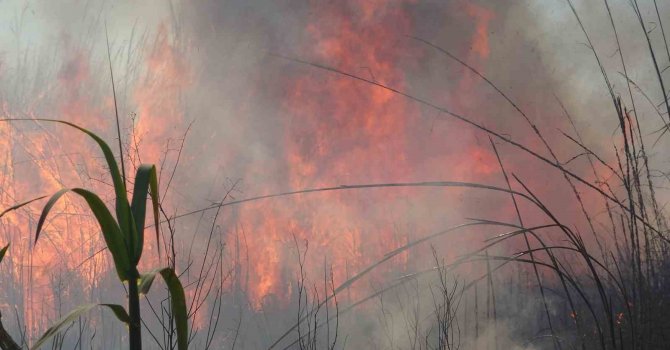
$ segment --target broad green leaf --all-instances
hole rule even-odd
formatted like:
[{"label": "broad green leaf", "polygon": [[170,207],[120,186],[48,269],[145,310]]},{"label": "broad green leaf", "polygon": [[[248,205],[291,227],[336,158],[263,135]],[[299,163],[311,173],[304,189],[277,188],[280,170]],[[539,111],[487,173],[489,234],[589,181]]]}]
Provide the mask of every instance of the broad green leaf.
[{"label": "broad green leaf", "polygon": [[71,191],[79,195],[85,199],[91,210],[94,214],[101,228],[107,247],[112,255],[119,278],[123,281],[128,280],[128,273],[133,271],[134,265],[131,266],[129,257],[124,242],[121,230],[102,200],[95,194],[82,188],[76,188],[72,189],[62,189],[51,197],[43,209],[37,225],[37,229],[35,239],[36,244],[43,227],[46,219],[49,213],[58,200],[66,193]]},{"label": "broad green leaf", "polygon": [[1,249],[0,250],[0,261],[1,263],[3,259],[10,245],[11,244],[7,244],[6,246]]},{"label": "broad green leaf", "polygon": [[136,236],[134,242],[135,251],[133,255],[133,264],[138,264],[142,254],[144,239],[144,229],[146,213],[146,208],[147,194],[151,195],[155,228],[156,232],[156,239],[160,255],[159,232],[159,206],[158,183],[155,165],[143,164],[138,169],[136,174],[131,209],[136,227]]},{"label": "broad green leaf", "polygon": [[[132,246],[136,228],[131,214],[125,184],[113,153],[111,149],[104,140],[92,132],[73,123],[61,120],[47,119],[31,119],[37,121],[59,123],[72,127],[86,134],[96,142],[102,151],[107,163],[114,186],[116,198],[116,212],[118,223],[125,241],[127,245],[128,255],[135,249]],[[9,121],[22,119],[5,119]]]},{"label": "broad green leaf", "polygon": [[156,274],[160,273],[165,281],[171,296],[171,304],[176,326],[178,350],[187,350],[188,342],[188,318],[184,291],[182,285],[173,269],[169,268],[158,268],[140,277],[139,292],[143,294],[147,294],[155,278]]},{"label": "broad green leaf", "polygon": [[93,308],[97,306],[103,306],[109,308],[119,320],[127,324],[129,323],[130,319],[124,307],[116,304],[85,304],[79,306],[63,317],[47,330],[32,348],[34,350],[39,348],[60,331],[68,326],[79,318],[83,314],[88,312]]}]

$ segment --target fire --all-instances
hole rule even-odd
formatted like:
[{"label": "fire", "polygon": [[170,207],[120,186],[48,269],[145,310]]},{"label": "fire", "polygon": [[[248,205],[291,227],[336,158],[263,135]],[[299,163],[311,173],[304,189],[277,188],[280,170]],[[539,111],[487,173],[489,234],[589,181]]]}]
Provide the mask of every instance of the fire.
[{"label": "fire", "polygon": [[465,3],[465,13],[475,20],[475,34],[472,39],[472,49],[473,53],[480,57],[485,59],[489,57],[490,49],[488,37],[489,25],[490,21],[495,18],[495,13],[484,7],[471,3]]},{"label": "fire", "polygon": [[[106,278],[112,268],[106,252],[102,251],[105,244],[97,223],[82,199],[71,194],[59,202],[50,215],[38,245],[33,247],[35,226],[43,203],[7,215],[1,219],[0,244],[11,242],[12,246],[2,268],[9,277],[2,283],[18,289],[13,295],[18,299],[6,298],[19,307],[30,338],[40,335],[51,322],[83,299],[88,300],[92,291],[109,283]],[[0,207],[7,208],[24,200],[43,195],[50,195],[65,187],[83,187],[99,194],[103,200],[110,200],[114,196],[99,150],[90,140],[71,129],[44,123],[0,123],[0,155],[4,169],[0,173]],[[114,102],[111,95],[107,70],[93,74],[92,59],[89,52],[64,38],[64,54],[53,77],[48,77],[41,89],[23,100],[0,93],[0,101],[4,118],[43,118],[67,120],[87,128],[109,140],[114,140]],[[138,118],[135,131],[142,140],[140,147],[142,162],[159,162],[165,149],[165,139],[170,138],[174,128],[181,129],[184,118],[180,93],[190,85],[189,70],[181,51],[170,42],[167,27],[161,26],[143,64],[143,74],[133,90]],[[142,258],[158,260],[156,254],[145,253]],[[146,244],[146,250],[151,250],[156,244]]]},{"label": "fire", "polygon": [[[249,168],[249,176],[273,169],[282,188],[312,188],[337,184],[378,183],[425,178],[424,174],[449,174],[460,180],[473,174],[482,178],[496,173],[494,158],[484,147],[473,147],[463,154],[451,154],[441,140],[416,138],[424,123],[418,106],[388,91],[336,75],[299,71],[285,78],[281,114],[289,116],[280,122],[276,164],[255,164]],[[363,192],[332,192],[247,205],[234,214],[232,223],[246,231],[248,282],[244,285],[253,306],[260,308],[268,297],[283,303],[291,299],[297,274],[296,251],[309,246],[307,266],[310,279],[321,279],[324,263],[331,267],[337,285],[414,237],[403,225],[404,213],[411,213],[410,190],[378,190]],[[410,49],[405,35],[412,33],[415,26],[407,10],[415,1],[376,1],[312,4],[314,14],[305,27],[301,55],[404,91],[410,84],[404,61]],[[130,160],[127,169],[140,162],[160,163],[170,150],[165,141],[187,126],[183,94],[197,82],[187,55],[188,42],[176,40],[165,23],[159,25],[154,41],[143,50],[139,78],[130,84],[128,105],[120,111],[123,120],[129,111],[136,112],[131,143],[138,142],[139,154],[132,144],[125,151]],[[92,288],[110,268],[106,254],[96,254],[104,245],[95,222],[82,202],[73,197],[63,202],[57,211],[68,215],[54,216],[46,230],[54,245],[40,245],[30,253],[30,240],[17,234],[21,228],[33,226],[37,213],[25,211],[3,218],[9,228],[4,236],[15,244],[10,255],[17,284],[25,287],[25,313],[50,313],[35,301],[55,298],[48,288],[48,267],[61,260],[81,278],[86,288]],[[112,198],[97,151],[84,137],[71,137],[70,131],[56,128],[15,130],[18,126],[2,124],[0,150],[8,167],[1,180],[12,184],[2,193],[2,204],[9,207],[18,199],[54,192],[65,186],[82,186]],[[19,117],[46,117],[69,120],[114,138],[113,103],[107,82],[96,73],[90,53],[65,38],[66,53],[53,82],[18,108],[3,98],[4,115]],[[463,7],[474,22],[471,58],[482,61],[489,58],[488,26],[493,12],[468,3]],[[370,280],[372,284],[408,268],[412,257],[407,251],[375,271]],[[475,78],[466,73],[458,83],[468,91],[475,85]],[[17,147],[29,161],[25,166],[15,162]],[[355,287],[347,294],[353,298],[363,295],[364,288]],[[44,115],[44,106],[56,105],[56,115]],[[26,275],[21,266],[42,266]],[[156,254],[145,254],[148,266],[156,261]],[[30,319],[29,328],[33,331],[43,326]],[[29,287],[33,283],[41,286],[39,290]],[[266,193],[276,192],[270,185]],[[468,100],[463,95],[453,100]],[[67,242],[81,242],[77,247]]]},{"label": "fire", "polygon": [[[294,65],[282,82],[283,92],[278,124],[275,162],[249,165],[247,176],[253,179],[258,173],[272,179],[284,189],[303,189],[345,184],[378,183],[442,179],[476,181],[500,178],[498,163],[487,144],[475,143],[468,131],[458,134],[463,140],[447,140],[429,133],[419,105],[376,86],[332,74]],[[464,191],[434,191],[428,193],[396,188],[361,191],[338,191],[250,203],[234,211],[226,225],[244,230],[248,281],[240,284],[257,310],[271,303],[287,304],[296,286],[298,254],[308,248],[306,266],[309,282],[322,282],[324,270],[331,271],[337,286],[388,253],[425,233],[408,224],[413,218],[429,227],[443,228],[445,208],[432,208],[430,214],[416,214],[415,203],[423,201],[446,207],[459,201]],[[301,56],[403,91],[411,89],[411,71],[416,63],[407,63],[407,52],[412,52],[413,60],[424,55],[405,36],[414,32],[415,25],[407,9],[414,1],[361,1],[347,0],[315,5],[303,33],[307,39],[299,49]],[[62,260],[80,278],[85,288],[93,288],[111,268],[106,254],[94,254],[104,245],[96,224],[81,201],[70,199],[59,206],[47,230],[51,242],[33,250],[24,228],[33,228],[37,212],[23,211],[3,218],[3,239],[14,242],[9,263],[16,285],[23,286],[24,308],[32,335],[44,326],[36,315],[55,313],[49,306],[57,295],[49,288],[49,267]],[[112,198],[97,151],[86,138],[70,137],[71,130],[18,128],[11,124],[0,124],[0,155],[7,166],[0,181],[10,184],[0,194],[0,203],[5,207],[32,196],[52,193],[65,186],[84,186]],[[138,137],[139,154],[130,146],[128,169],[135,163],[161,163],[169,149],[164,145],[174,132],[183,132],[187,122],[183,94],[197,83],[196,69],[189,63],[188,42],[179,42],[164,23],[159,26],[153,43],[144,50],[139,79],[131,84],[129,107],[120,113],[136,112],[133,137]],[[20,117],[41,117],[45,110],[37,108],[49,92],[59,92],[55,101],[57,115],[46,116],[73,121],[112,138],[114,102],[108,97],[96,99],[94,69],[87,51],[70,47],[55,81],[26,108],[16,108],[0,97],[5,115]],[[464,58],[475,65],[483,65],[490,56],[489,26],[496,14],[486,8],[468,2],[461,6],[474,24]],[[357,283],[347,294],[353,301],[367,294],[367,287],[409,271],[417,253],[405,252],[375,270],[365,283]],[[443,97],[457,110],[470,108],[476,99],[471,95],[481,80],[466,69],[454,83],[457,88]],[[144,265],[155,266],[157,254],[146,252]],[[228,247],[238,246],[239,235],[228,235]],[[196,328],[207,323],[202,313],[195,322]],[[275,193],[277,189],[269,185],[262,194]],[[213,150],[227,154],[246,150]],[[99,95],[110,96],[107,85]],[[28,165],[21,165],[16,149]],[[156,245],[146,244],[148,252]],[[78,155],[65,154],[74,149]],[[186,162],[183,167],[195,166]]]},{"label": "fire", "polygon": [[[8,261],[2,262],[10,267],[10,279],[14,286],[21,289],[19,294],[24,299],[19,301],[29,334],[34,335],[49,322],[44,316],[55,317],[52,305],[58,305],[61,296],[74,292],[75,285],[66,286],[59,284],[57,276],[72,270],[83,294],[92,289],[109,269],[105,256],[93,254],[104,244],[95,222],[82,202],[72,196],[59,203],[47,224],[42,241],[48,243],[33,247],[32,243],[35,225],[39,212],[31,210],[23,210],[3,218],[3,242],[12,242]],[[40,195],[54,193],[64,187],[84,186],[97,190],[104,188],[92,180],[97,179],[96,166],[96,153],[82,138],[72,137],[61,130],[41,125],[37,129],[32,125],[17,123],[13,124],[3,123],[1,127],[2,136],[1,147],[6,168],[2,173],[3,194],[0,200],[2,207],[6,208],[19,202]],[[89,57],[73,46],[56,75],[55,83],[44,88],[45,92],[26,106],[16,106],[3,99],[3,115],[13,118],[29,118],[42,117],[66,119],[80,124],[98,117],[105,107],[95,107],[83,86],[89,85]],[[46,92],[54,93],[60,92],[55,100],[57,107],[49,111],[49,115],[43,115],[39,105],[46,102]]]},{"label": "fire", "polygon": [[141,150],[144,155],[140,160],[145,163],[160,163],[166,149],[161,147],[165,142],[164,137],[175,131],[180,131],[185,122],[182,93],[192,84],[190,68],[184,55],[185,49],[178,47],[179,43],[172,41],[166,25],[162,23],[159,27],[154,44],[148,47],[146,54],[146,60],[145,75],[141,80],[135,90],[134,99],[137,106],[137,115],[136,136],[142,141]]},{"label": "fire", "polygon": [[[409,177],[410,164],[407,159],[407,135],[417,109],[388,92],[335,76],[321,75],[300,75],[288,81],[284,107],[290,118],[283,125],[283,161],[286,165],[282,174],[291,188],[307,188],[338,184],[387,181]],[[398,237],[392,226],[378,227],[371,225],[369,218],[378,217],[385,207],[394,207],[403,197],[403,191],[381,191],[360,196],[350,193],[332,193],[283,200],[269,208],[267,203],[241,209],[241,221],[254,234],[248,234],[250,251],[251,287],[249,294],[255,306],[259,307],[266,296],[273,295],[284,301],[291,297],[289,280],[295,279],[297,272],[292,266],[297,265],[293,234],[301,252],[308,241],[309,251],[306,264],[312,279],[323,280],[323,264],[332,265],[335,283],[341,283],[385,253],[405,243],[406,237]],[[322,14],[305,27],[310,42],[305,46],[307,55],[361,75],[369,79],[401,87],[405,84],[405,75],[394,67],[401,56],[403,48],[378,46],[370,43],[396,41],[398,33],[408,32],[413,25],[400,4],[390,5],[383,1],[363,2],[348,1],[343,4],[327,5],[314,12]],[[396,267],[401,269],[407,255],[395,260]],[[326,17],[332,26],[320,25]],[[387,30],[391,25],[397,29],[397,33]]]},{"label": "fire", "polygon": [[[344,184],[379,183],[440,177],[462,180],[486,179],[499,173],[497,162],[487,145],[468,145],[464,152],[453,152],[453,143],[426,134],[426,121],[417,105],[386,90],[334,74],[303,67],[284,81],[283,116],[280,126],[281,143],[276,146],[279,156],[275,164],[259,164],[250,170],[255,174],[277,168],[273,177],[285,188],[302,189]],[[363,192],[331,192],[247,205],[240,209],[237,219],[247,233],[249,256],[249,298],[258,309],[271,300],[288,301],[298,273],[296,249],[304,249],[307,241],[309,249],[305,265],[311,282],[323,280],[324,263],[331,268],[336,286],[393,250],[421,234],[402,225],[414,218],[433,224],[440,221],[434,217],[420,218],[413,210],[412,200],[451,202],[451,197],[435,194],[423,194],[407,189],[379,190]],[[408,51],[420,59],[424,54],[405,37],[414,32],[414,24],[408,8],[414,1],[345,1],[332,4],[313,5],[313,14],[305,28],[306,40],[299,57],[324,64],[400,90],[410,89],[409,75],[415,66],[406,60]],[[494,15],[492,10],[466,3],[465,8],[474,25],[468,59],[481,63],[489,57],[488,26]],[[407,270],[412,260],[412,252],[406,252],[376,270],[367,281],[352,287],[347,295],[354,299],[369,292],[368,287]],[[475,100],[467,94],[477,85],[477,78],[465,71],[458,82],[463,92],[453,94],[449,99],[458,102]]]}]

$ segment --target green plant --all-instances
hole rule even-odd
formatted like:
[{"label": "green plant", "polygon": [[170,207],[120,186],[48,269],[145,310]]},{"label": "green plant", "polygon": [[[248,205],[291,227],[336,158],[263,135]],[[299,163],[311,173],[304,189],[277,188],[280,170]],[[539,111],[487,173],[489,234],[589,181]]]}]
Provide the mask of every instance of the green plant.
[{"label": "green plant", "polygon": [[155,165],[141,165],[136,172],[132,201],[129,201],[126,188],[125,169],[123,176],[109,146],[97,135],[72,123],[58,120],[40,119],[38,121],[59,123],[72,127],[84,133],[93,139],[103,152],[114,186],[116,219],[111,213],[98,195],[83,188],[68,188],[60,190],[52,196],[43,208],[36,230],[35,242],[37,242],[49,213],[61,197],[71,191],[84,199],[93,213],[101,229],[107,247],[112,256],[117,274],[120,280],[128,283],[128,313],[123,306],[115,304],[88,304],[79,306],[58,321],[36,342],[33,348],[38,348],[79,316],[97,306],[103,306],[109,308],[119,320],[127,324],[129,328],[129,349],[140,350],[142,346],[139,296],[148,292],[156,275],[160,274],[166,282],[170,294],[176,329],[178,350],[187,350],[188,338],[188,329],[184,290],[174,270],[170,268],[157,268],[145,274],[139,274],[138,265],[142,255],[144,239],[144,224],[146,216],[146,201],[149,194],[151,198],[157,242],[159,238],[159,201],[156,169]]},{"label": "green plant", "polygon": [[[1,321],[2,315],[0,312],[0,349],[7,350],[17,350],[21,349],[21,348],[5,329]],[[39,197],[13,206],[1,212],[0,213],[0,219],[6,214],[10,212],[18,209],[35,201],[45,198],[46,197]],[[10,246],[9,242],[7,245],[0,249],[0,263],[2,262]]]}]

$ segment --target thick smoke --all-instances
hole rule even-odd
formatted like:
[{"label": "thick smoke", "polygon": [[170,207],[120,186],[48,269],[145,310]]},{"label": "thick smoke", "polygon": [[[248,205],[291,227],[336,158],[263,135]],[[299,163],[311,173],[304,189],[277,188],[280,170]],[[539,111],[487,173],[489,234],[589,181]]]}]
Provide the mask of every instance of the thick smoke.
[{"label": "thick smoke", "polygon": [[[510,177],[515,175],[562,219],[586,233],[590,229],[572,190],[561,174],[547,164],[445,112],[455,113],[559,162],[578,175],[596,181],[582,149],[562,133],[576,137],[575,128],[586,146],[608,162],[617,163],[618,123],[595,53],[627,108],[652,117],[640,120],[640,130],[652,145],[662,124],[657,83],[642,30],[628,1],[612,1],[611,7],[624,57],[638,105],[632,107],[609,17],[603,4],[585,1],[574,4],[591,42],[585,36],[567,2],[435,1],[216,1],[199,0],[187,2],[78,1],[62,2],[0,1],[0,101],[8,117],[42,117],[72,120],[115,141],[114,107],[109,76],[106,35],[109,40],[128,167],[147,161],[161,165],[166,214],[174,218],[176,265],[192,288],[186,295],[204,304],[194,320],[193,348],[266,348],[297,320],[302,253],[307,293],[323,300],[331,280],[335,287],[397,248],[473,218],[516,223],[516,212],[508,194],[459,188],[390,188],[335,191],[271,199],[180,216],[225,201],[302,189],[361,184],[459,180],[506,187],[493,146],[493,141]],[[33,249],[27,239],[31,225],[7,232],[7,239],[25,236],[13,264],[33,265],[30,250],[44,266],[65,258],[67,269],[37,268],[38,273],[11,279],[17,286],[2,284],[2,315],[10,314],[14,303],[20,312],[35,308],[32,281],[38,280],[48,303],[18,320],[34,338],[48,323],[82,300],[124,303],[123,292],[99,251],[102,243],[91,224],[76,235],[90,245],[76,254],[65,249],[74,237],[65,225],[52,231],[56,243]],[[340,318],[338,348],[345,342],[349,348],[409,348],[412,342],[434,341],[431,330],[439,280],[436,274],[424,274],[361,305]],[[104,168],[91,145],[76,136],[53,147],[61,154],[81,153],[61,162],[39,163],[29,137],[15,136],[2,150],[27,166],[15,168],[18,186],[2,199],[3,205],[61,187],[85,185],[107,192]],[[338,295],[340,311],[409,275],[455,259],[484,245],[486,239],[502,232],[471,228],[431,240],[395,256]],[[500,318],[494,325],[482,310],[474,321],[474,298],[464,296],[458,312],[467,348],[483,348],[495,338],[499,348],[533,348],[518,340],[536,335],[540,301],[515,306],[513,291],[497,290]],[[122,346],[123,327],[108,325],[106,314],[92,316],[86,335],[93,347]],[[464,286],[487,271],[486,263],[466,264],[448,275],[448,286]],[[71,138],[70,132],[48,126],[20,126],[1,130],[5,136],[24,133],[47,134],[40,150],[56,136]],[[588,209],[599,214],[605,204],[594,191],[578,184],[576,188]],[[652,8],[642,8],[652,42],[663,43]],[[193,289],[202,263],[213,286],[205,297]],[[665,169],[663,138],[648,152],[654,168]],[[520,280],[531,270],[517,267],[502,269],[500,280]],[[521,202],[529,226],[546,223],[540,213]],[[28,186],[47,178],[37,170],[66,172],[48,185]],[[515,243],[486,252],[496,256],[524,249]],[[98,266],[79,273],[79,264],[94,252]],[[485,280],[475,288],[482,309],[488,292]],[[151,248],[146,268],[166,262]],[[494,87],[453,58],[461,60],[491,81]],[[222,315],[213,336],[209,334],[215,313]],[[668,65],[670,54],[657,52],[662,68]],[[84,286],[53,287],[80,279]],[[146,327],[160,331],[159,322],[151,319]],[[403,96],[373,84],[385,85],[412,97]],[[362,81],[322,67],[329,67],[368,81]],[[293,331],[282,344],[287,345],[299,334]],[[19,325],[8,321],[11,330],[18,333]],[[147,333],[146,346],[157,346]],[[605,182],[609,171],[598,167]],[[668,194],[658,190],[661,203]],[[593,220],[605,222],[604,213]],[[37,206],[25,217],[37,214]],[[24,217],[19,223],[35,223]],[[160,296],[148,300],[160,304]]]}]

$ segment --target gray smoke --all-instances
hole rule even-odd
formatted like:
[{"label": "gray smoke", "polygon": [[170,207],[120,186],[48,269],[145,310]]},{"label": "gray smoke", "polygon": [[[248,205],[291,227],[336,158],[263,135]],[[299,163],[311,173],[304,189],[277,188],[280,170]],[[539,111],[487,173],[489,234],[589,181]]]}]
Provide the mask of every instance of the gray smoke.
[{"label": "gray smoke", "polygon": [[[75,120],[113,140],[115,136],[105,36],[108,32],[124,133],[132,154],[131,131],[134,123],[150,122],[139,148],[152,148],[151,161],[164,163],[163,185],[171,183],[166,202],[167,215],[178,215],[236,199],[300,189],[355,184],[446,180],[479,182],[506,187],[487,134],[429,106],[332,72],[285,57],[327,66],[393,88],[466,117],[546,156],[551,157],[526,121],[500,94],[469,70],[422,40],[448,51],[482,73],[522,109],[543,134],[561,162],[578,174],[594,181],[587,158],[572,158],[584,151],[560,133],[575,134],[565,112],[571,116],[586,146],[608,162],[617,163],[614,145],[619,146],[618,121],[593,51],[597,54],[617,95],[641,116],[640,129],[651,146],[664,119],[661,95],[643,32],[628,1],[610,1],[629,78],[639,86],[631,88],[637,103],[633,108],[609,17],[601,2],[580,1],[575,4],[592,44],[587,41],[566,1],[364,1],[167,1],[145,2],[123,1],[0,1],[0,100],[11,113],[22,113],[35,104],[40,116]],[[178,269],[188,270],[183,279],[194,283],[203,260],[213,284],[198,317],[192,348],[266,348],[297,320],[300,252],[309,241],[305,269],[310,299],[317,291],[324,300],[324,264],[339,272],[336,286],[394,248],[475,217],[515,223],[516,216],[508,196],[468,190],[381,189],[356,191],[262,202],[185,216],[174,221]],[[340,319],[337,348],[406,348],[435,340],[435,292],[440,288],[437,274],[424,274],[354,309]],[[473,321],[475,297],[465,296],[458,310],[464,347],[476,349],[496,338],[500,348],[544,348],[518,340],[536,335],[539,301],[515,306],[515,291],[498,289],[501,318],[494,326],[482,310]],[[446,264],[498,233],[478,228],[428,242],[383,266],[378,274],[359,281],[339,297],[340,310],[408,275],[434,267],[431,245]],[[500,140],[493,138],[509,174],[517,175],[563,219],[578,228],[587,227],[579,206],[561,173]],[[63,296],[65,310],[83,301],[124,303],[123,292],[111,271],[96,288]],[[122,326],[110,326],[105,313],[87,326],[85,344],[95,348],[124,347]],[[642,13],[662,69],[670,64],[653,6],[644,6]],[[151,69],[151,56],[165,42],[179,72],[189,83],[170,85],[167,68]],[[458,269],[448,276],[448,285],[463,286],[486,270],[485,264],[473,264]],[[648,151],[654,169],[666,169],[665,137]],[[365,126],[354,121],[365,117],[376,93],[390,95]],[[155,348],[163,342],[159,321],[152,319],[146,325],[159,339],[144,334],[146,347]],[[265,273],[280,277],[265,296],[251,293]],[[159,95],[163,87],[168,97],[151,106],[156,115],[142,115],[142,97]],[[61,114],[66,101],[91,105],[85,117]],[[329,55],[318,39],[341,40],[343,56]],[[96,179],[105,176],[98,159],[75,161],[78,174],[88,161]],[[525,267],[504,268],[498,281],[522,279]],[[604,203],[582,185],[585,202],[597,213]],[[538,212],[522,204],[530,226],[545,222]],[[399,119],[403,130],[393,130],[370,142],[373,131],[391,129]],[[143,311],[149,317],[164,295],[157,294]],[[491,254],[511,254],[522,246],[492,248]],[[12,313],[12,300],[0,300],[4,316]],[[46,319],[56,318],[58,306],[45,308]],[[478,286],[478,303],[484,303],[485,281]],[[299,335],[294,331],[280,344],[287,345]],[[293,154],[306,165],[299,173]],[[325,331],[319,331],[319,348],[324,346]],[[68,335],[66,344],[74,347],[76,336]],[[15,335],[20,325],[7,321]],[[659,189],[661,204],[669,194]],[[276,226],[267,224],[268,217],[276,217]],[[264,268],[252,271],[259,259]],[[143,87],[154,94],[138,94]],[[32,336],[45,329],[30,329]],[[90,186],[103,186],[88,178]]]}]

